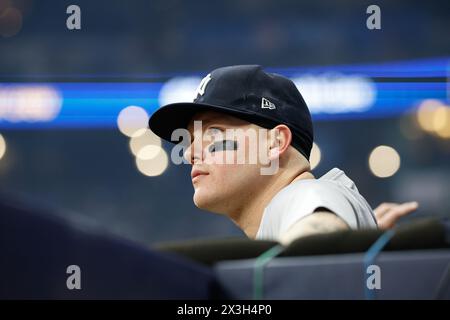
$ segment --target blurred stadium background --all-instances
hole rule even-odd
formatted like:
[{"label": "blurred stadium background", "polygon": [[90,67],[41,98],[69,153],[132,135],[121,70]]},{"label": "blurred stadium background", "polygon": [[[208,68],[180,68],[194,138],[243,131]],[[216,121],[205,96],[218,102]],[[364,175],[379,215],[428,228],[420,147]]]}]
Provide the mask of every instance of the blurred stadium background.
[{"label": "blurred stadium background", "polygon": [[[450,74],[450,5],[448,1],[380,1],[382,30],[366,29],[366,7],[373,3],[365,1],[327,1],[266,0],[192,1],[170,0],[98,1],[0,0],[0,193],[31,200],[38,206],[52,207],[69,219],[101,225],[115,233],[143,243],[242,234],[227,218],[202,212],[193,205],[189,166],[170,164],[170,146],[145,130],[147,116],[167,102],[190,99],[201,78],[216,67],[237,64],[259,64],[290,77],[297,83],[311,109],[315,123],[314,173],[318,177],[335,166],[344,169],[373,207],[384,201],[396,202],[418,200],[421,208],[407,219],[432,215],[450,215],[450,90],[448,78]],[[81,9],[82,30],[72,32],[66,28],[66,7],[76,3]]]}]

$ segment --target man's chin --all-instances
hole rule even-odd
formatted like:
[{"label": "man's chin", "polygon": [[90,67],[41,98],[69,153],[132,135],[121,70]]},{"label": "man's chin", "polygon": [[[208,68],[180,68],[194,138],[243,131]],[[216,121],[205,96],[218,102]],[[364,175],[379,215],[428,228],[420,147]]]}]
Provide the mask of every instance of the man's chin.
[{"label": "man's chin", "polygon": [[219,202],[211,197],[207,197],[204,195],[194,194],[193,199],[194,203],[199,209],[208,211],[216,213],[220,213],[220,208],[218,208],[218,204]]}]

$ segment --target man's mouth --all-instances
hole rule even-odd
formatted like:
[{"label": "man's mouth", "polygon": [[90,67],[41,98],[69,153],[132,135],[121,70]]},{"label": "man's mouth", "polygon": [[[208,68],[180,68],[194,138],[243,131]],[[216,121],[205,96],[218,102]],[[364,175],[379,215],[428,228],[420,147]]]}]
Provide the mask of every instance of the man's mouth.
[{"label": "man's mouth", "polygon": [[191,176],[192,182],[193,182],[197,181],[200,177],[210,174],[207,172],[196,169],[195,169],[191,171]]}]

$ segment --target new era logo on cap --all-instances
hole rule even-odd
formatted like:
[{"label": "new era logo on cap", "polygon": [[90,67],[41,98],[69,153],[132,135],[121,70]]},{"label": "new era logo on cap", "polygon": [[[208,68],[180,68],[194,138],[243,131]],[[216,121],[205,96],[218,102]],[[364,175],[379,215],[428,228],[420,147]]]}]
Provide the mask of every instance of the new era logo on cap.
[{"label": "new era logo on cap", "polygon": [[274,109],[276,108],[275,104],[274,104],[267,99],[263,97],[261,103],[261,108]]}]

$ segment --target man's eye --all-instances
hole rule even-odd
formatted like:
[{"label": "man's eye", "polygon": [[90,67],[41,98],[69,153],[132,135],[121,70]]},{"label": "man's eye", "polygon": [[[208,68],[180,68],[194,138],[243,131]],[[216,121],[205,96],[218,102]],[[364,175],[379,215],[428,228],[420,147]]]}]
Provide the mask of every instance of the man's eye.
[{"label": "man's eye", "polygon": [[211,145],[210,145],[208,149],[210,153],[213,153],[217,151],[232,150],[237,150],[237,141],[231,140],[223,140],[214,143]]}]

